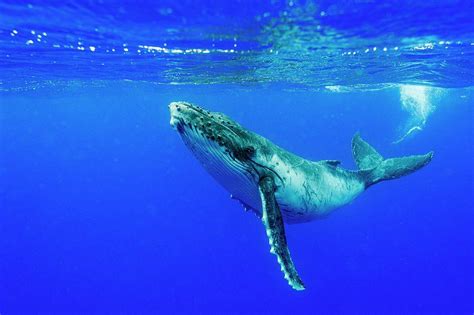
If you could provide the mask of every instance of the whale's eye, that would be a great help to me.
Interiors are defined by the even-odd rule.
[[[234,152],[234,156],[238,159],[242,161],[248,160],[248,159],[252,158],[255,153],[255,149],[252,147],[244,147]]]
[[[252,157],[255,153],[255,148],[251,147],[246,147],[244,150],[245,154],[246,152],[247,157]]]

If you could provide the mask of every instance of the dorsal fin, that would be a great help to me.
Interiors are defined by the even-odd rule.
[[[361,138],[359,133],[356,133],[353,138],[352,143],[352,150],[354,159],[359,169],[362,170],[373,169],[383,161],[383,157],[370,145]]]
[[[330,166],[336,167],[340,165],[341,163],[341,161],[337,160],[321,160],[323,161],[319,161]]]

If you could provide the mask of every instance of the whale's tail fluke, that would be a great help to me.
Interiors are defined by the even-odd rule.
[[[386,180],[395,179],[412,173],[421,168],[430,162],[433,156],[433,152],[430,152],[424,155],[417,155],[395,158],[384,159],[375,149],[362,139],[358,133],[353,137],[352,144],[352,150],[355,161],[360,171],[359,172],[368,187],[381,181]]]

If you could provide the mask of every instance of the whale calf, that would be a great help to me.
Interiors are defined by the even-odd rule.
[[[352,151],[358,170],[347,170],[342,168],[338,160],[309,161],[279,147],[263,137],[246,129],[222,113],[212,112],[187,102],[172,102],[169,106],[171,119],[170,123],[177,131],[186,145],[209,173],[227,190],[231,193],[232,198],[239,200],[245,207],[255,212],[263,221],[270,244],[271,252],[276,255],[285,278],[294,290],[304,290],[305,286],[297,272],[289,252],[285,232],[284,222],[288,224],[306,222],[325,216],[335,209],[349,203],[369,187],[384,180],[396,179],[420,169],[431,161],[433,153],[385,159],[357,133],[352,139]]]

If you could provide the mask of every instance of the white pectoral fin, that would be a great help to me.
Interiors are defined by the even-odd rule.
[[[265,226],[271,248],[270,252],[276,255],[285,277],[292,288],[296,290],[303,290],[305,289],[304,285],[297,272],[293,263],[288,249],[284,226],[283,218],[279,207],[274,195],[275,189],[275,185],[274,180],[270,177],[263,177],[259,183],[259,188],[262,204],[262,220]]]

